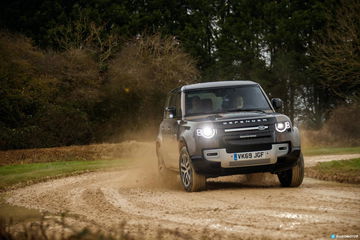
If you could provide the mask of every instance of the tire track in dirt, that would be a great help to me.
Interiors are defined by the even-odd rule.
[[[149,226],[149,229],[154,229],[159,225],[173,229],[177,228],[192,231],[196,234],[201,232],[203,228],[226,235],[231,234],[242,237],[263,238],[310,239],[329,238],[331,234],[360,234],[360,185],[343,184],[306,178],[300,188],[281,188],[274,175],[266,174],[257,182],[250,182],[241,176],[227,177],[208,180],[208,191],[196,193],[186,193],[180,187],[168,188],[163,187],[157,182],[156,169],[147,167],[107,172],[88,173],[83,175],[70,177],[37,184],[8,192],[7,202],[15,205],[44,210],[55,213],[62,211],[77,215],[89,222],[94,222],[106,227],[116,226],[125,219],[128,224],[139,224]],[[327,161],[336,159],[340,156],[328,156]],[[316,156],[311,161],[316,162]],[[309,161],[306,157],[305,164]]]

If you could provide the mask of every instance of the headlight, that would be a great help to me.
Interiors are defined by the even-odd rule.
[[[204,127],[200,129],[197,129],[196,134],[197,132],[197,136],[201,136],[205,138],[209,139],[215,136],[216,132],[216,130],[210,127]]]
[[[286,130],[291,128],[290,122],[288,121],[284,122],[281,122],[275,123],[275,128],[278,132],[282,132],[281,133],[286,131]]]

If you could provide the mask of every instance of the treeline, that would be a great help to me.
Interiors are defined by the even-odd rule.
[[[181,50],[177,42],[171,38],[162,38],[158,35],[136,38],[126,44],[122,48],[106,65],[106,70],[102,69],[99,59],[88,49],[72,48],[61,52],[43,51],[32,45],[31,40],[22,36],[1,32],[0,37],[0,145],[0,149],[43,147],[80,144],[105,141],[114,141],[128,137],[136,137],[128,134],[148,130],[148,134],[154,134],[154,127],[161,117],[166,94],[171,89],[179,85],[193,82],[197,80],[198,72],[192,58]]]
[[[56,146],[115,140],[132,136],[138,130],[151,129],[159,123],[166,92],[173,87],[192,82],[241,79],[249,79],[259,82],[272,97],[280,97],[285,101],[284,112],[309,128],[319,128],[328,117],[331,110],[342,104],[358,104],[360,88],[359,42],[360,30],[358,15],[360,4],[358,0],[339,1],[335,0],[283,0],[259,0],[221,1],[215,0],[179,1],[157,0],[134,1],[78,0],[74,1],[46,0],[9,0],[1,3],[0,16],[1,37],[0,42],[0,149]]]

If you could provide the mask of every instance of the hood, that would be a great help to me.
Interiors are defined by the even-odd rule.
[[[209,114],[196,116],[186,117],[186,120],[191,121],[196,121],[194,122],[201,121],[219,121],[235,119],[240,119],[255,118],[260,117],[264,118],[271,117],[278,115],[278,113],[270,112],[266,113],[254,111],[250,112],[233,112],[229,113]]]

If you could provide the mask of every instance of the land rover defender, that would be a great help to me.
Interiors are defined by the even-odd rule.
[[[277,175],[281,185],[285,187],[298,187],[302,183],[304,175],[304,161],[301,152],[300,138],[298,128],[293,126],[288,116],[275,112],[282,108],[282,101],[276,97],[270,101],[261,86],[255,82],[249,81],[221,81],[186,85],[172,90],[167,97],[163,120],[161,123],[156,143],[156,151],[158,159],[158,168],[160,177],[165,180],[170,171],[177,171],[180,175],[180,180],[185,190],[190,192],[204,190],[206,186],[206,179],[221,176],[262,172],[269,172]]]

